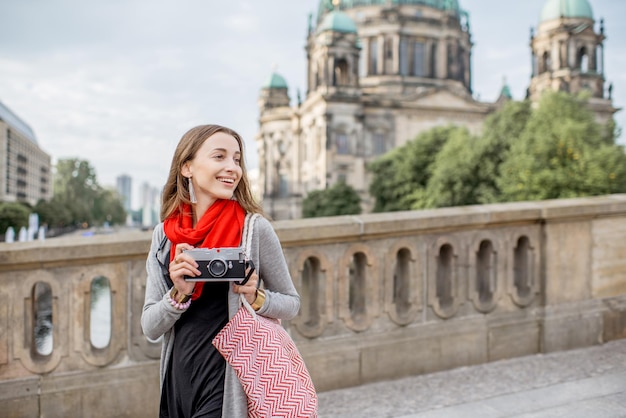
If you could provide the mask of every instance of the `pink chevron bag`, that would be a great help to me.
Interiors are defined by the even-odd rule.
[[[213,340],[213,344],[234,370],[248,398],[248,416],[255,418],[282,417],[317,417],[317,397],[315,389],[305,364],[295,344],[278,320],[273,319],[250,313],[246,306],[242,306],[236,314],[218,334]]]
[[[301,355],[294,342],[278,320],[258,315],[241,294],[242,306],[213,340],[213,344],[233,369],[241,383],[248,400],[248,416],[255,418],[284,417],[296,417],[300,418],[317,417],[317,394],[311,378]],[[247,241],[247,253],[248,255],[254,217],[244,229],[244,236]]]

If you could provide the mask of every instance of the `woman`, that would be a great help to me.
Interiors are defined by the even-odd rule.
[[[147,283],[141,323],[144,334],[153,341],[163,336],[160,370],[161,394],[160,417],[247,417],[247,399],[235,374],[212,344],[212,340],[239,308],[239,297],[241,293],[259,314],[278,319],[292,319],[299,310],[299,297],[293,285],[280,243],[269,221],[262,217],[254,223],[251,253],[247,255],[256,268],[246,284],[240,285],[229,282],[188,282],[183,277],[200,275],[197,262],[183,251],[196,248],[240,247],[245,214],[263,212],[252,196],[244,164],[243,140],[235,131],[218,125],[205,125],[192,128],[182,137],[174,153],[167,182],[163,192],[161,215],[162,222],[154,230],[150,252],[147,261]],[[259,279],[263,282],[264,290],[259,289]]]

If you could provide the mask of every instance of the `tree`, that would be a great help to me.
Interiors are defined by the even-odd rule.
[[[382,212],[408,210],[425,200],[425,190],[432,171],[432,166],[437,154],[453,133],[461,128],[450,126],[446,127],[437,127],[420,134],[413,140],[389,152],[368,165],[368,169],[373,175],[369,191],[376,201],[373,212]]]
[[[106,190],[98,185],[94,170],[87,161],[75,159],[63,159],[58,161],[54,181],[54,195],[50,201],[41,200],[32,208],[22,203],[0,203],[0,233],[4,233],[9,226],[19,229],[23,226],[28,226],[29,213],[34,212],[39,215],[39,223],[50,228],[64,228],[87,224],[102,224],[106,221],[110,224],[123,224],[126,220],[126,214],[119,196],[113,190]]]
[[[126,220],[126,212],[119,196],[116,192],[109,190],[103,190],[105,189],[99,191],[94,202],[94,205],[92,213],[93,219],[97,224],[102,224],[106,222],[110,224],[123,224]]]
[[[13,227],[16,233],[23,227],[28,227],[29,223],[30,208],[24,204],[16,202],[0,202],[0,234],[4,234],[9,227]]]
[[[54,184],[54,195],[70,212],[72,221],[75,225],[86,224],[91,224],[94,219],[92,213],[92,209],[97,196],[99,192],[99,188],[94,170],[88,162],[89,161],[74,159],[62,159],[58,161],[56,168],[56,172]]]
[[[64,228],[73,225],[72,216],[68,207],[64,205],[57,196],[53,196],[53,198],[49,201],[42,200],[38,201],[33,210],[39,215],[39,221],[41,225],[46,225],[50,228]]]
[[[309,193],[303,201],[303,218],[345,215],[357,214],[361,213],[360,198],[359,194],[350,186],[341,181],[326,190],[316,190]]]
[[[594,115],[588,108],[585,96],[574,96],[560,92],[544,94],[537,109],[533,111],[524,130],[519,139],[512,144],[502,164],[501,176],[498,182],[502,195],[501,201],[537,200],[576,197],[626,192],[626,155],[623,148],[615,143],[615,125],[602,126],[595,122]]]
[[[604,127],[597,123],[585,96],[575,96],[561,92],[552,92],[544,95],[535,109],[530,102],[510,102],[486,119],[481,136],[473,137],[463,128],[436,128],[420,135],[416,139],[376,160],[368,167],[373,174],[370,192],[376,199],[375,211],[387,211],[526,200],[562,198],[626,192],[626,155],[622,146],[615,143],[619,132],[612,118]]]
[[[463,130],[455,131],[437,155],[433,165],[432,174],[425,191],[415,202],[412,209],[490,203],[498,201],[501,195],[497,182],[500,175],[500,166],[512,143],[516,142],[525,128],[532,109],[529,101],[517,102],[512,101],[485,119],[482,136],[471,137],[468,132]]]
[[[436,155],[431,169],[432,173],[425,188],[409,196],[412,201],[411,208],[416,209],[460,205],[474,203],[476,199],[474,193],[479,183],[479,179],[476,175],[476,166],[480,163],[475,146],[467,146],[476,142],[476,138],[472,137],[466,129],[460,129],[452,132],[448,140]]]

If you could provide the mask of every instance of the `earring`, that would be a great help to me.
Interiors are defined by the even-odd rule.
[[[197,201],[195,193],[193,186],[191,177],[189,177],[189,195],[191,203],[193,204],[197,203]]]

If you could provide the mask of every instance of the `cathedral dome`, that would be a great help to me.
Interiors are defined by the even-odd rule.
[[[275,72],[273,72],[269,77],[265,83],[264,82],[263,88],[270,89],[287,89],[288,87],[286,80],[280,75]]]
[[[339,4],[338,8],[342,10],[354,8],[362,6],[384,6],[389,4],[394,5],[419,5],[426,6],[441,10],[449,11],[458,16],[461,12],[458,0],[374,0],[341,0]],[[331,0],[320,0],[318,17],[327,12],[333,10],[334,7]]]
[[[593,15],[591,7],[588,0],[548,0],[545,4],[541,12],[540,21],[545,21],[562,18],[560,17],[569,18],[582,18],[593,19]]]
[[[330,30],[332,31],[346,33],[357,33],[357,29],[356,25],[352,19],[346,14],[340,11],[336,10],[329,13],[325,16],[323,20],[318,27],[317,31],[322,32]]]

